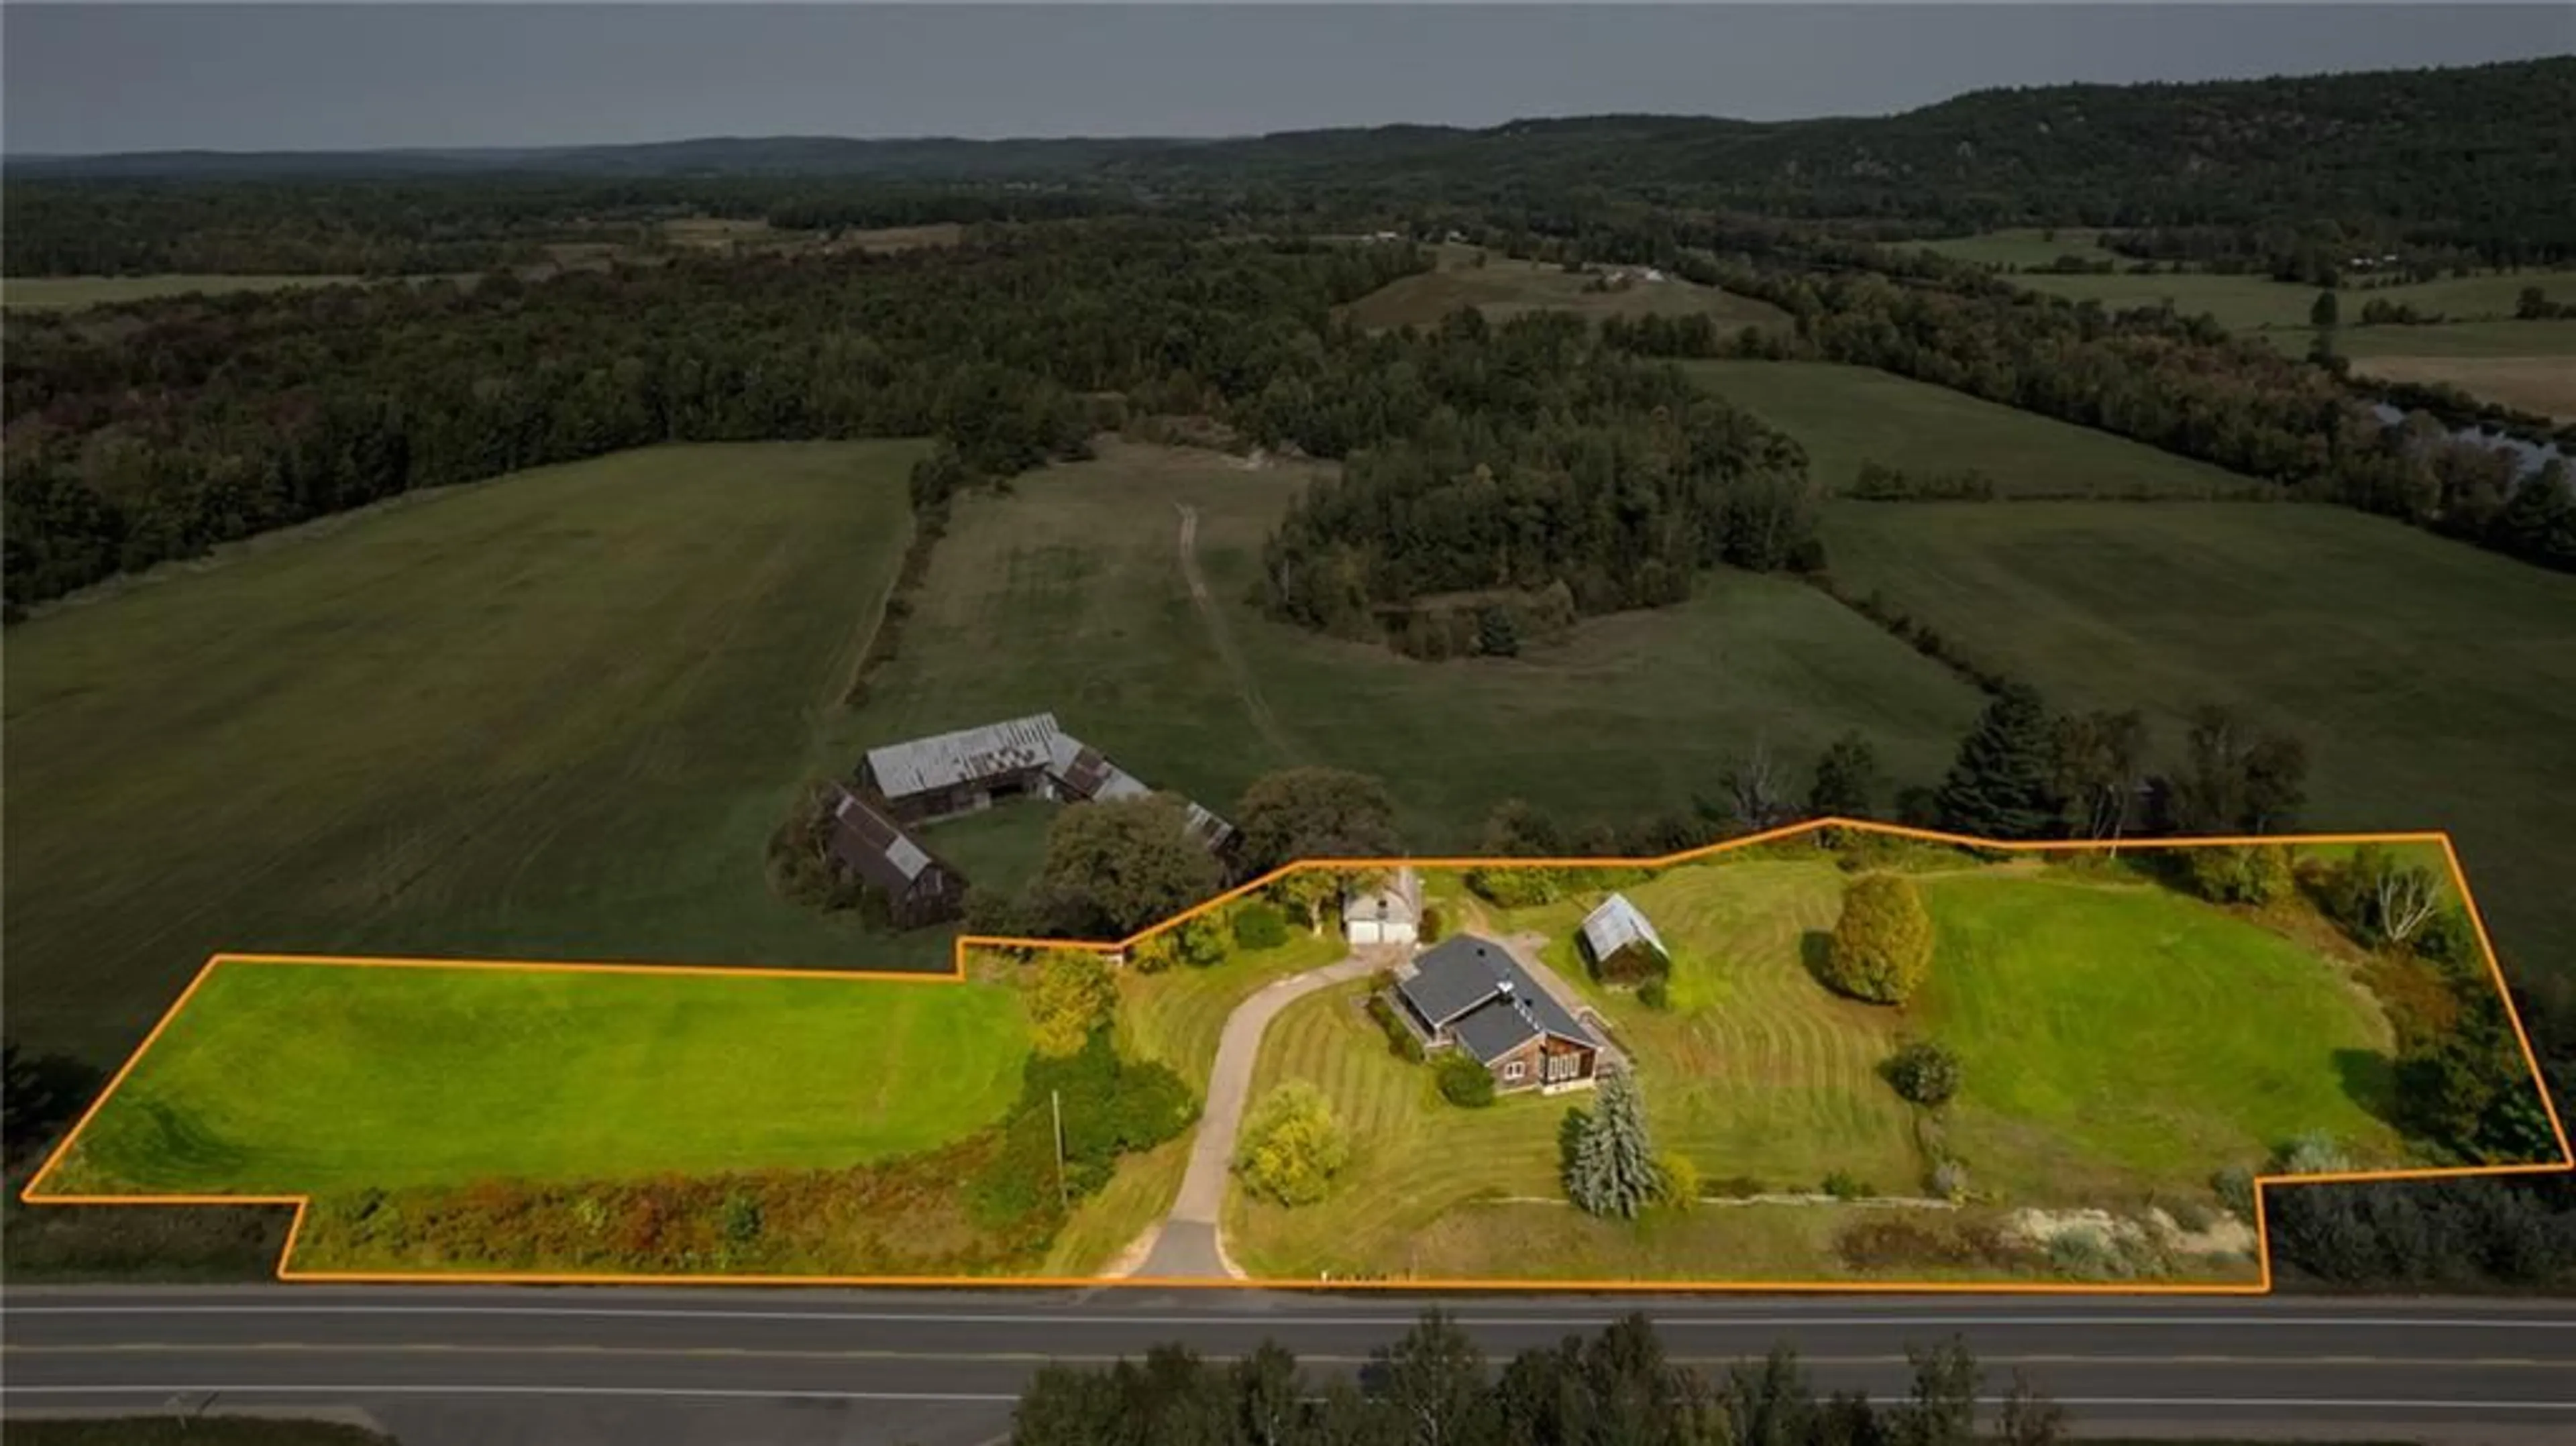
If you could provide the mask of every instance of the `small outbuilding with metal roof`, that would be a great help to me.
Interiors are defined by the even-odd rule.
[[[1606,981],[1637,982],[1669,973],[1670,954],[1649,920],[1623,894],[1613,893],[1583,919],[1578,931],[1578,946],[1595,977]]]

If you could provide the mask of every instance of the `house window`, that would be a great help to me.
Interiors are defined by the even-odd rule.
[[[1508,1082],[1515,1082],[1520,1080],[1524,1077],[1525,1065],[1522,1061],[1512,1061],[1505,1064],[1502,1071],[1502,1078]]]
[[[1580,1077],[1581,1059],[1579,1055],[1569,1053],[1551,1056],[1546,1062],[1545,1077],[1551,1083]]]

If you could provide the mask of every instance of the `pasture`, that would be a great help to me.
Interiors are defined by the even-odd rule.
[[[2576,907],[2559,866],[2576,825],[2576,758],[2564,744],[2576,727],[2576,580],[2342,508],[2182,503],[2148,506],[2034,502],[1983,506],[1829,505],[1824,528],[1836,578],[1853,592],[1879,591],[1978,660],[2036,684],[2054,709],[2143,708],[2163,758],[2179,758],[2189,710],[2200,702],[2223,703],[2302,739],[2310,761],[2302,829],[2444,829],[2453,833],[2508,972],[2524,987],[2576,988]]]
[[[1848,727],[1870,735],[1891,773],[1935,776],[1980,702],[1972,689],[1811,588],[1774,577],[1712,573],[1691,602],[1665,610],[1595,619],[1519,658],[1420,663],[1375,646],[1333,640],[1264,619],[1253,599],[1262,541],[1281,508],[1317,470],[1303,465],[1249,467],[1224,455],[1106,443],[1099,459],[1021,476],[1008,494],[962,496],[905,627],[901,654],[878,671],[851,727],[872,743],[1044,710],[1147,781],[1223,808],[1260,774],[1292,764],[1332,764],[1385,778],[1408,846],[1425,850],[1469,848],[1497,800],[1518,795],[1579,820],[1625,820],[1683,806],[1757,737],[1800,769]],[[1195,509],[1194,557],[1205,595],[1194,595],[1179,552],[1181,506]]]
[[[12,1039],[111,1067],[211,953],[259,951],[945,968],[943,937],[884,938],[776,899],[764,878],[764,847],[804,777],[849,767],[859,740],[838,704],[911,530],[904,485],[914,443],[667,447],[526,473],[317,523],[74,600],[10,630],[5,700],[10,766],[5,935]]]
[[[998,1120],[1017,1095],[1028,1036],[1017,991],[987,984],[638,972],[363,966],[228,959],[217,964],[72,1143],[39,1194],[296,1194],[497,1180],[609,1180],[769,1168],[833,1168],[915,1153],[970,1134]]]
[[[1808,453],[1811,473],[1828,491],[1848,491],[1864,461],[1916,471],[1952,472],[1971,467],[1993,479],[1998,495],[2202,496],[2237,493],[2261,483],[2098,430],[2079,427],[1875,369],[1837,364],[1720,360],[1683,363],[1686,370],[1711,390],[1794,436]]]
[[[1670,277],[1657,281],[1636,280],[1617,290],[1587,291],[1595,275],[1566,273],[1561,266],[1512,258],[1490,249],[1482,267],[1472,263],[1473,247],[1443,246],[1436,270],[1400,279],[1341,309],[1348,320],[1365,329],[1380,330],[1406,325],[1428,327],[1460,308],[1474,307],[1496,322],[1539,311],[1567,311],[1587,318],[1710,315],[1729,333],[1749,325],[1771,330],[1787,329],[1788,316],[1768,303]]]

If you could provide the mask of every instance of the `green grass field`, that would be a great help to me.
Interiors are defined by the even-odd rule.
[[[533,472],[275,536],[56,609],[9,631],[5,701],[10,765],[5,927],[11,1036],[24,1047],[116,1064],[210,953],[230,950],[938,968],[948,960],[936,933],[892,941],[776,900],[764,878],[764,845],[806,775],[849,767],[860,740],[838,704],[910,531],[904,490],[912,443],[671,447]]]
[[[1536,936],[1539,956],[1601,1013],[1641,1082],[1657,1147],[1687,1154],[1705,1178],[1768,1194],[1812,1194],[1838,1172],[1883,1195],[1920,1196],[1929,1167],[1914,1115],[1877,1071],[1907,1038],[1931,1037],[1960,1054],[1968,1084],[1938,1124],[1946,1149],[1998,1206],[2096,1208],[2207,1198],[2210,1175],[2225,1165],[2260,1169],[2286,1140],[2321,1130],[2365,1168],[2408,1164],[2407,1144],[2372,1111],[2384,1103],[2390,1034],[2377,1005],[2339,962],[2261,924],[2121,873],[2076,873],[2031,859],[1917,875],[1938,930],[1932,984],[1906,1009],[1867,1006],[1833,996],[1814,979],[1809,957],[1832,928],[1847,878],[1830,860],[1718,858],[1622,888],[1672,947],[1671,1008],[1657,1011],[1587,976],[1569,942],[1598,888],[1535,909],[1470,909],[1470,926],[1492,937]],[[1354,1163],[1331,1199],[1292,1210],[1238,1196],[1229,1204],[1229,1249],[1256,1272],[1548,1278],[1657,1272],[1709,1279],[1841,1276],[1824,1243],[1850,1217],[1829,1205],[1706,1209],[1689,1221],[1663,1217],[1638,1234],[1567,1216],[1556,1180],[1556,1126],[1571,1100],[1509,1095],[1489,1110],[1458,1110],[1438,1098],[1430,1070],[1398,1061],[1360,1008],[1364,983],[1292,1005],[1264,1043],[1255,1093],[1298,1078],[1322,1087],[1355,1139]],[[1433,875],[1425,889],[1455,900],[1456,879]]]
[[[1586,292],[1591,276],[1565,273],[1560,266],[1516,259],[1491,251],[1484,267],[1471,265],[1472,247],[1445,246],[1436,270],[1400,279],[1343,308],[1346,318],[1366,329],[1432,325],[1455,310],[1473,306],[1495,322],[1542,310],[1566,311],[1592,318],[1709,314],[1730,333],[1748,325],[1783,331],[1788,325],[1787,315],[1769,303],[1672,278],[1656,282],[1635,282],[1622,291]]]
[[[1598,619],[1517,659],[1424,663],[1267,621],[1250,600],[1263,535],[1310,471],[1286,467],[1248,470],[1221,456],[1111,444],[1099,460],[1022,477],[1010,495],[963,497],[906,628],[903,654],[880,671],[854,725],[870,741],[891,740],[1044,709],[1146,781],[1225,808],[1258,774],[1294,763],[1331,763],[1387,779],[1408,844],[1424,850],[1468,848],[1496,800],[1518,794],[1577,818],[1621,820],[1682,805],[1757,736],[1803,764],[1845,727],[1870,732],[1892,770],[1935,773],[1980,703],[1974,691],[1812,589],[1785,580],[1726,572],[1705,578],[1699,598],[1671,610]],[[1210,591],[1205,612],[1194,605],[1179,559],[1178,506],[1197,510],[1196,554]]]
[[[1794,436],[1808,452],[1812,474],[1833,491],[1849,489],[1864,461],[1916,471],[1974,468],[1992,478],[2000,494],[2169,494],[2195,496],[2241,491],[2250,479],[2102,432],[2083,428],[1870,368],[1834,364],[1723,360],[1685,363],[1685,369],[1709,388]]]
[[[2189,708],[2202,701],[2228,704],[2301,737],[2312,761],[2302,827],[2331,830],[2446,829],[2453,833],[2507,969],[2520,981],[2576,981],[2576,907],[2559,866],[2576,831],[2576,680],[2576,581],[2347,509],[2283,505],[2024,503],[2007,506],[1831,505],[1824,528],[1836,577],[1852,591],[1880,590],[1976,658],[2037,684],[2054,708],[2144,708],[2166,757],[2179,755]]]
[[[2263,275],[2191,273],[2072,275],[2025,271],[2007,278],[2017,286],[2075,300],[2096,300],[2111,309],[2156,305],[2169,299],[2183,314],[2206,313],[2232,331],[2294,330],[2303,350],[2317,288],[2274,281]],[[2533,271],[2505,274],[2487,274],[2384,287],[2346,287],[2337,294],[2346,332],[2378,329],[2357,327],[2363,305],[2372,300],[2408,305],[2425,314],[2440,314],[2453,323],[2511,319],[2520,289],[2536,285],[2558,300],[2576,297],[2576,270]]]
[[[496,1179],[598,1180],[778,1167],[830,1168],[912,1153],[962,1137],[997,1120],[1017,1094],[1028,1035],[1017,991],[987,984],[601,972],[401,968],[229,961],[217,966],[80,1134],[44,1193],[293,1194]]]
[[[2222,1164],[2260,1169],[2285,1142],[2311,1131],[2329,1134],[2364,1168],[2402,1163],[2402,1141],[2370,1111],[2385,1083],[2392,1041],[2375,1005],[2337,966],[2285,938],[2151,884],[1969,876],[1928,880],[1923,888],[1937,928],[1935,975],[1908,1025],[1959,1053],[1965,1082],[1946,1119],[1947,1140],[1982,1188],[2003,1188],[2019,1199],[2196,1192]]]

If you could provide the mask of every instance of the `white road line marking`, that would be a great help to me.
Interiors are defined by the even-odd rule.
[[[100,1385],[11,1387],[10,1396],[165,1394],[210,1393],[243,1396],[266,1394],[335,1394],[352,1397],[410,1395],[509,1395],[624,1396],[654,1398],[811,1399],[916,1402],[1012,1403],[1021,1398],[1011,1393],[919,1392],[727,1388],[440,1384],[374,1385]],[[2200,1409],[2400,1410],[2434,1412],[2505,1411],[2576,1412],[2576,1401],[2486,1401],[2273,1397],[2052,1396],[2063,1406]],[[2002,1405],[2007,1397],[1978,1397],[1979,1405]]]
[[[308,1305],[9,1305],[9,1315],[39,1316],[322,1315],[443,1316],[909,1324],[1117,1327],[1122,1326],[1251,1328],[1275,1330],[1401,1326],[1413,1319],[1409,1311],[1358,1317],[1281,1315],[1060,1315],[945,1312],[767,1311],[687,1308],[316,1304]],[[1706,1328],[1919,1329],[1929,1327],[2109,1327],[2370,1328],[2505,1330],[2576,1330],[2576,1316],[2519,1318],[2332,1317],[2281,1314],[2096,1316],[1894,1315],[1836,1317],[1798,1316],[1677,1315],[1640,1307],[1659,1327]],[[1453,1315],[1452,1319],[1466,1327],[1589,1327],[1610,1324],[1628,1311],[1579,1316]]]

